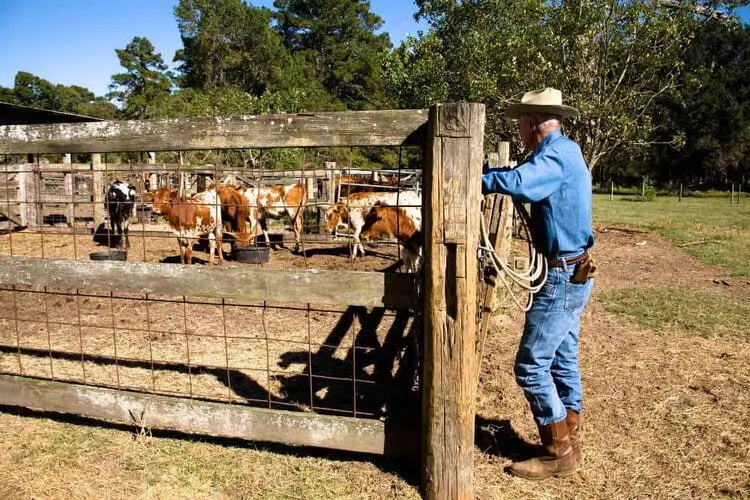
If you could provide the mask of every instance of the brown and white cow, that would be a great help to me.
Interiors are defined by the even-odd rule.
[[[217,186],[217,190],[221,204],[221,216],[225,232],[234,233],[235,239],[239,246],[248,246],[250,237],[255,234],[248,233],[247,227],[247,223],[250,217],[250,209],[248,201],[239,189],[233,186],[221,184]]]
[[[354,244],[351,257],[356,259],[358,252],[364,257],[365,252],[360,240],[360,234],[365,223],[365,219],[373,207],[379,204],[402,207],[405,212],[417,225],[418,229],[421,229],[421,196],[414,191],[403,191],[399,193],[392,192],[355,193],[343,200],[328,207],[325,214],[327,231],[334,233],[341,222],[345,224],[353,231]]]
[[[153,213],[163,216],[167,221],[177,237],[180,248],[181,264],[192,264],[192,242],[203,235],[208,234],[210,247],[209,264],[214,264],[214,252],[218,249],[218,265],[223,264],[222,241],[223,224],[222,223],[220,202],[216,186],[212,185],[205,191],[188,198],[179,198],[177,189],[161,188],[155,192],[153,203]]]
[[[365,223],[359,236],[365,240],[385,237],[391,239],[395,239],[403,248],[402,258],[406,271],[414,273],[418,271],[423,245],[423,235],[421,229],[421,219],[416,221],[408,211],[404,208],[389,206],[385,204],[377,203],[370,211],[365,218]]]
[[[256,188],[240,188],[239,192],[246,198],[249,208],[250,233],[254,234],[256,230],[256,225],[259,221],[266,244],[270,244],[267,228],[267,218],[279,219],[285,215],[291,217],[293,230],[295,234],[295,251],[299,249],[301,242],[301,235],[303,227],[303,213],[307,198],[307,190],[304,184],[299,183]]]

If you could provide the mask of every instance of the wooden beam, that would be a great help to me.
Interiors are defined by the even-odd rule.
[[[130,425],[140,428],[169,430],[220,437],[236,438],[289,445],[307,446],[380,455],[387,454],[410,453],[407,446],[396,446],[390,442],[396,438],[403,443],[402,437],[409,433],[377,420],[321,415],[309,413],[254,408],[241,405],[200,401],[193,399],[156,395],[5,375],[0,375],[0,404],[58,413],[72,414],[108,422]]]
[[[93,218],[96,229],[105,222],[106,213],[104,205],[105,189],[106,180],[104,171],[101,167],[101,156],[98,152],[91,155],[91,165],[92,185],[91,202],[93,202]]]
[[[438,105],[430,109],[424,192],[425,222],[425,262],[424,315],[425,333],[423,387],[423,493],[427,499],[473,499],[473,461],[476,384],[477,289],[478,273],[477,250],[479,238],[479,225],[485,108],[482,104],[463,103]]]
[[[425,110],[387,110],[381,111],[340,112],[288,115],[182,118],[147,121],[107,121],[70,124],[16,125],[0,126],[0,154],[45,153],[72,153],[146,151],[162,151],[221,149],[360,146],[397,146],[405,144],[423,144],[427,114]]]
[[[0,256],[0,283],[11,285],[46,286],[58,288],[135,293],[165,294],[253,301],[260,300],[306,303],[352,305],[398,309],[414,306],[414,275],[403,273],[265,269],[132,262],[63,260]]]

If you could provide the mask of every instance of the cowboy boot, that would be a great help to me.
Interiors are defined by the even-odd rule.
[[[509,468],[510,473],[529,480],[541,480],[553,477],[566,477],[575,473],[577,465],[566,419],[546,426],[538,426],[545,455],[520,462],[513,463]]]
[[[581,414],[567,408],[566,421],[575,458],[576,464],[580,466],[582,463],[581,438],[582,424]]]

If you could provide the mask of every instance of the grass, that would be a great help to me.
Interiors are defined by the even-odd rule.
[[[594,195],[593,219],[598,223],[606,225],[615,225],[646,228],[674,240],[677,245],[684,245],[683,250],[708,265],[723,266],[731,276],[750,276],[750,259],[747,252],[750,247],[750,198],[743,198],[742,203],[738,205],[730,205],[728,198],[685,198],[680,203],[676,197],[657,197],[654,201],[641,203],[631,203],[620,198],[611,201],[607,195]]]
[[[643,328],[658,331],[664,331],[676,329],[709,338],[719,336],[740,336],[742,340],[750,338],[746,327],[750,322],[750,308],[747,304],[720,296],[687,289],[683,287],[649,288],[632,287],[598,294],[606,311],[627,317]]]
[[[130,432],[102,427],[91,427],[51,420],[22,418],[8,413],[0,413],[0,423],[4,429],[0,436],[0,498],[253,498],[266,499],[289,498],[302,499],[323,498],[362,499],[399,498],[419,498],[416,488],[391,471],[392,465],[384,461],[352,461],[351,457],[337,458],[335,454],[314,456],[298,456],[293,453],[276,453],[251,444],[225,446],[217,442],[201,442],[201,438],[189,439],[133,437]]]

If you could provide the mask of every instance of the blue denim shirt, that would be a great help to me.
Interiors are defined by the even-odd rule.
[[[516,168],[485,169],[482,181],[483,194],[495,193],[506,194],[525,203],[531,203],[532,234],[537,249],[549,258],[570,257],[577,255],[595,245],[591,222],[592,183],[590,175],[578,144],[554,130],[543,139],[529,160]]]

